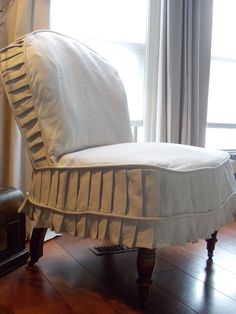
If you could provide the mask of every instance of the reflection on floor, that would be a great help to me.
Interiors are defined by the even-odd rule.
[[[7,313],[17,313],[28,314],[41,313],[45,314],[90,313],[144,313],[140,310],[136,282],[137,275],[136,270],[136,252],[125,253],[108,256],[97,256],[87,248],[89,247],[102,244],[98,241],[79,240],[66,234],[45,243],[44,256],[33,269],[24,266],[1,278],[0,279],[0,314]],[[149,308],[145,313],[180,313],[212,313],[216,314],[229,313],[236,313],[236,223],[221,228],[214,256],[214,264],[207,264],[207,254],[205,241],[180,247],[161,248],[157,250],[157,258],[156,269],[153,277],[154,283],[151,293]]]

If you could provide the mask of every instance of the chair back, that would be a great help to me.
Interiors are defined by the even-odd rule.
[[[127,100],[123,85],[116,71],[108,62],[93,51],[78,41],[54,32],[45,30],[46,31],[38,31],[28,34],[2,50],[0,54],[0,68],[2,80],[11,106],[24,138],[33,166],[38,167],[55,164],[62,155],[91,147],[128,142],[132,142],[132,136],[127,105]]]

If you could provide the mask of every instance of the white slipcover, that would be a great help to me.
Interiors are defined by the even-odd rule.
[[[141,247],[154,248],[158,246],[173,244],[182,244],[202,238],[209,238],[211,234],[221,226],[232,220],[236,212],[236,185],[228,153],[183,145],[160,143],[132,143],[125,93],[117,74],[109,64],[96,54],[78,42],[62,35],[48,31],[38,31],[25,36],[1,51],[0,56],[1,77],[10,103],[23,136],[33,167],[32,186],[20,210],[34,220],[36,227],[47,227],[59,232],[65,231],[73,235],[110,240],[116,243],[122,243],[130,247]]]

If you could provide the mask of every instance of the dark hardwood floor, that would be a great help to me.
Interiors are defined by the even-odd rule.
[[[221,227],[212,265],[207,263],[207,254],[205,241],[178,247],[161,248],[157,250],[158,255],[155,272],[153,277],[154,283],[151,292],[150,302],[148,310],[142,311],[139,307],[138,291],[136,285],[137,274],[136,269],[136,252],[125,253],[98,257],[87,248],[102,244],[98,241],[82,240],[66,235],[47,242],[44,247],[44,255],[34,268],[24,266],[0,278],[0,314],[7,314],[12,313],[29,314],[110,313],[171,313],[176,314],[193,313],[232,314],[236,313],[236,223]]]

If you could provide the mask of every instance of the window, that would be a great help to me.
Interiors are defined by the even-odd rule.
[[[124,84],[126,90],[131,121],[136,120],[135,126],[142,126],[143,115],[145,66],[146,44],[146,21],[148,0],[66,0],[51,0],[51,29],[75,38],[87,45],[99,53],[115,66]]]
[[[236,0],[214,0],[213,19],[212,49],[209,91],[208,110],[208,122],[206,136],[206,146],[209,147],[219,148],[229,150],[236,150],[236,89],[235,85],[236,79],[236,42],[235,38],[236,34],[236,21],[235,17],[236,7]]]

